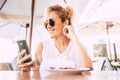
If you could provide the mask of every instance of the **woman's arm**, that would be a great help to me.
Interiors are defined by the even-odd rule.
[[[89,56],[90,55],[88,55],[86,50],[76,36],[75,35],[72,37],[72,41],[75,47],[75,51],[76,55],[75,53],[76,61],[76,65],[77,67],[81,67],[92,68],[92,62]]]
[[[35,53],[35,59],[36,57],[35,62],[36,64],[35,65],[32,69],[33,71],[38,70],[40,69],[40,65],[42,61],[42,54],[43,48],[43,44],[44,43],[40,42],[37,47]]]
[[[38,62],[36,63],[40,64],[42,61],[42,54],[43,48],[43,44],[44,43],[40,42],[37,48],[35,53],[36,59]]]
[[[92,68],[92,62],[86,51],[81,43],[76,35],[72,26],[67,26],[64,28],[67,28],[69,32],[68,33],[64,33],[69,39],[70,37],[70,39],[74,45],[75,51],[75,55],[76,59],[75,57],[76,61],[76,66],[78,67],[91,68]]]
[[[25,63],[23,62],[29,58],[31,58],[32,55],[30,54],[26,56],[23,57],[23,55],[27,52],[24,50],[20,53],[19,53],[17,61],[17,65],[19,70],[25,71],[29,71],[30,69],[34,70],[32,71],[39,70],[39,65],[35,62],[37,61],[33,61],[33,60],[29,62]],[[37,60],[38,58],[39,63],[41,63],[42,59],[42,51],[43,47],[42,43],[40,43],[37,48],[35,53]]]

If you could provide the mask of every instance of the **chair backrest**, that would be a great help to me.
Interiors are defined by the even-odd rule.
[[[115,70],[113,66],[111,64],[108,57],[99,57],[96,62],[95,67],[96,65],[95,70],[100,71],[114,71]]]
[[[110,62],[109,58],[105,57],[107,58],[104,58],[104,60],[103,64],[101,68],[101,71],[114,71],[114,68]]]
[[[104,59],[96,59],[95,63],[94,61],[93,63],[93,67],[94,71],[101,71],[102,65],[103,67]]]

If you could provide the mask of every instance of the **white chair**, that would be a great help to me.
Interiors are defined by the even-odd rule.
[[[108,57],[99,57],[96,61],[96,63],[92,66],[94,66],[94,70],[97,71],[116,71],[116,70],[111,64]]]

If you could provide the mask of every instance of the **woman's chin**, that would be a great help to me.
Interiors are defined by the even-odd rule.
[[[55,36],[50,36],[51,39],[55,38],[53,37]]]

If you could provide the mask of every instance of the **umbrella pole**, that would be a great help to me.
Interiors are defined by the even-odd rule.
[[[26,36],[25,37],[27,42],[28,31],[29,25],[30,24],[26,23],[26,28],[25,26],[26,30]]]
[[[110,60],[112,60],[111,48],[110,44],[109,31],[109,26],[110,28],[108,21],[106,25],[107,35],[108,47],[108,48],[110,55]]]
[[[34,13],[35,1],[36,0],[32,0],[31,11],[31,22],[30,31],[29,44],[29,49],[31,53],[32,40],[32,35],[33,29],[33,25]]]
[[[113,45],[114,51],[115,61],[118,61],[116,50],[116,46],[114,42]]]

